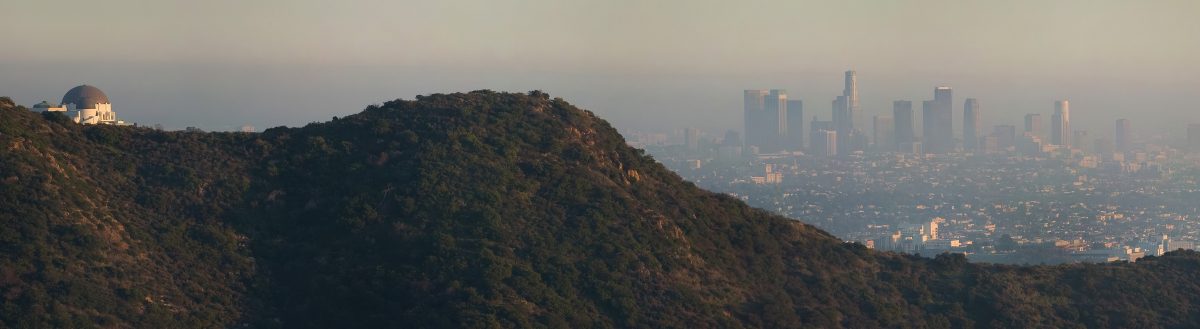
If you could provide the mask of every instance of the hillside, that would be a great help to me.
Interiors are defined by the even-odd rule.
[[[74,125],[58,115],[33,113],[0,99],[0,288],[0,328],[295,327],[897,327],[1200,327],[1199,254],[1178,252],[1133,263],[1028,267],[969,264],[963,257],[944,255],[933,259],[874,252],[856,244],[846,244],[813,227],[753,209],[732,198],[698,189],[630,146],[604,120],[543,93],[514,94],[479,91],[460,94],[438,94],[388,102],[350,116],[296,128],[274,128],[258,134],[162,132],[143,128]]]

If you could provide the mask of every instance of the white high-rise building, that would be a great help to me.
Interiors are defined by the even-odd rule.
[[[862,122],[859,95],[857,85],[856,71],[850,70],[845,72],[844,87],[843,96],[846,96],[848,111],[851,127],[855,129],[860,129],[863,124]]]
[[[744,90],[744,137],[745,147],[748,149],[752,146],[762,147],[764,141],[768,135],[766,134],[767,130],[762,123],[766,119],[765,108],[765,99],[769,92],[766,90]]]
[[[854,151],[859,151],[866,145],[858,145],[853,138],[863,134],[864,123],[861,112],[857,84],[856,71],[849,70],[845,72],[843,94],[835,98],[833,102],[833,120],[839,141],[838,140],[839,153],[848,154]],[[861,141],[866,142],[865,138]]]
[[[967,98],[964,104],[963,135],[963,149],[968,152],[976,151],[980,145],[979,137],[980,125],[980,106],[978,100],[974,98]]]
[[[1069,110],[1069,101],[1065,100],[1055,101],[1055,110],[1051,117],[1051,138],[1050,143],[1055,145],[1066,146],[1070,146],[1072,135],[1072,131],[1070,127]]]
[[[922,108],[922,128],[923,132],[922,141],[925,153],[942,154],[954,152],[955,144],[953,119],[952,88],[945,86],[937,86],[934,91],[934,100],[924,101]]]

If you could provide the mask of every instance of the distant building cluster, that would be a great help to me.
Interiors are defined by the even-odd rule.
[[[879,154],[948,155],[953,154],[972,155],[1021,156],[1062,159],[1074,162],[1085,168],[1103,168],[1125,172],[1137,172],[1146,166],[1127,159],[1141,152],[1150,153],[1154,147],[1175,145],[1158,140],[1136,139],[1131,119],[1117,119],[1110,135],[1076,129],[1072,124],[1070,100],[1055,100],[1047,113],[1025,113],[1017,125],[1005,124],[984,127],[984,101],[967,97],[962,103],[962,121],[955,120],[956,112],[953,88],[946,86],[935,86],[931,100],[920,101],[919,114],[911,100],[893,100],[891,115],[875,115],[867,122],[863,121],[856,70],[845,71],[842,94],[833,99],[828,120],[805,110],[804,102],[784,89],[743,89],[743,128],[741,132],[730,130],[722,139],[706,135],[700,129],[689,127],[672,133],[627,133],[631,146],[648,147],[683,144],[691,156],[705,156],[725,164],[778,154],[799,154],[829,157],[845,157],[868,153]],[[1188,125],[1186,145],[1174,148],[1200,154],[1200,124]]]
[[[794,117],[803,118],[803,106],[801,100],[788,100],[787,91],[780,89],[770,90],[744,90],[745,147],[755,153],[768,153],[781,152],[787,150],[798,150],[803,144],[803,127],[795,124],[803,120],[788,119]]]
[[[1167,148],[1144,145],[1147,150],[1115,155],[1120,162],[1108,162],[1095,155],[1055,158],[1006,155],[997,156],[956,154],[932,156],[895,153],[869,153],[845,157],[827,157],[809,154],[763,154],[740,161],[719,161],[710,157],[699,159],[678,145],[650,149],[655,157],[702,187],[724,192],[756,206],[819,226],[849,241],[856,241],[876,249],[930,255],[946,252],[961,253],[976,261],[1019,264],[1030,263],[1094,262],[1135,259],[1179,249],[1193,249],[1200,236],[1194,205],[1186,201],[1196,192],[1200,174],[1200,162],[1186,163],[1191,155]]]
[[[81,85],[71,89],[64,95],[60,104],[56,104],[46,101],[33,105],[32,110],[40,112],[60,112],[80,124],[93,124],[126,125],[124,121],[118,119],[106,94],[98,88],[88,85]]]
[[[751,176],[751,181],[756,184],[778,184],[782,183],[783,179],[783,173],[778,171],[773,171],[773,164],[762,164],[763,169],[761,173],[762,175]]]
[[[1013,123],[982,127],[985,102],[972,97],[961,101],[961,118],[956,117],[952,87],[935,86],[931,100],[921,101],[918,110],[910,100],[894,100],[891,115],[876,115],[862,123],[856,72],[847,70],[841,95],[833,99],[829,118],[804,113],[803,102],[781,89],[743,90],[744,129],[713,137],[694,127],[663,133],[626,133],[629,143],[647,149],[655,158],[701,187],[725,193],[760,208],[810,223],[839,236],[881,250],[933,255],[945,252],[962,253],[973,261],[1020,264],[1130,261],[1179,249],[1193,249],[1200,238],[1200,215],[1193,201],[1200,185],[1200,124],[1187,125],[1187,141],[1171,140],[1161,135],[1136,135],[1131,119],[1117,119],[1108,136],[1074,128],[1069,100],[1047,102],[1046,113],[1024,113]]]
[[[937,217],[927,222],[912,224],[901,224],[887,236],[865,241],[869,248],[892,251],[911,253],[934,254],[945,252],[953,252],[962,245],[958,239],[939,239],[939,225],[945,223],[945,218]]]
[[[822,119],[810,112],[806,118],[804,101],[782,89],[752,89],[743,91],[743,124],[740,154],[744,156],[790,152],[798,152],[826,156],[845,156],[861,152],[897,152],[919,154],[997,154],[1012,153],[1028,155],[1039,155],[1087,150],[1100,155],[1103,160],[1115,153],[1128,152],[1136,148],[1131,120],[1122,118],[1115,121],[1112,138],[1100,137],[1096,133],[1073,128],[1069,100],[1055,100],[1049,113],[1029,113],[1024,115],[1023,125],[1000,124],[989,128],[983,126],[983,102],[975,98],[967,98],[962,103],[962,123],[956,122],[953,89],[948,86],[935,86],[932,99],[921,102],[918,114],[911,100],[894,100],[891,115],[876,115],[864,121],[859,99],[856,70],[845,71],[843,92],[833,100],[829,119]],[[1188,126],[1188,148],[1200,153],[1200,124]],[[723,145],[732,146],[727,140]]]
[[[787,91],[780,89],[770,90],[744,90],[744,108],[743,106],[745,133],[744,148],[751,154],[802,151],[805,147],[804,105],[801,99],[788,99]],[[862,117],[855,71],[846,71],[843,93],[832,101],[832,121],[818,121],[814,118],[810,129],[808,147],[816,152],[830,155],[843,154],[864,150],[869,143]]]

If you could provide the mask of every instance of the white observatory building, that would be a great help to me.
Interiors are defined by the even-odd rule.
[[[41,112],[63,112],[75,122],[82,124],[98,124],[125,125],[124,121],[118,120],[110,102],[106,94],[96,87],[88,85],[80,85],[69,90],[63,97],[61,105],[52,104],[44,101],[33,106],[33,110]]]

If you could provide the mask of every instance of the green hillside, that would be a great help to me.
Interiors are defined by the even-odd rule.
[[[614,128],[591,113],[537,91],[524,94],[478,92],[430,95],[371,106],[359,114],[298,128],[273,128],[259,134],[164,132],[144,128],[76,125],[60,115],[34,113],[0,100],[0,324],[0,328],[150,328],[259,327],[263,328],[490,327],[682,327],[900,327],[904,328],[1021,327],[1200,327],[1200,254],[1179,252],[1134,263],[1024,267],[969,264],[960,256],[918,257],[875,252],[856,244],[846,244],[813,227],[753,209],[732,198],[699,189],[626,144]]]

